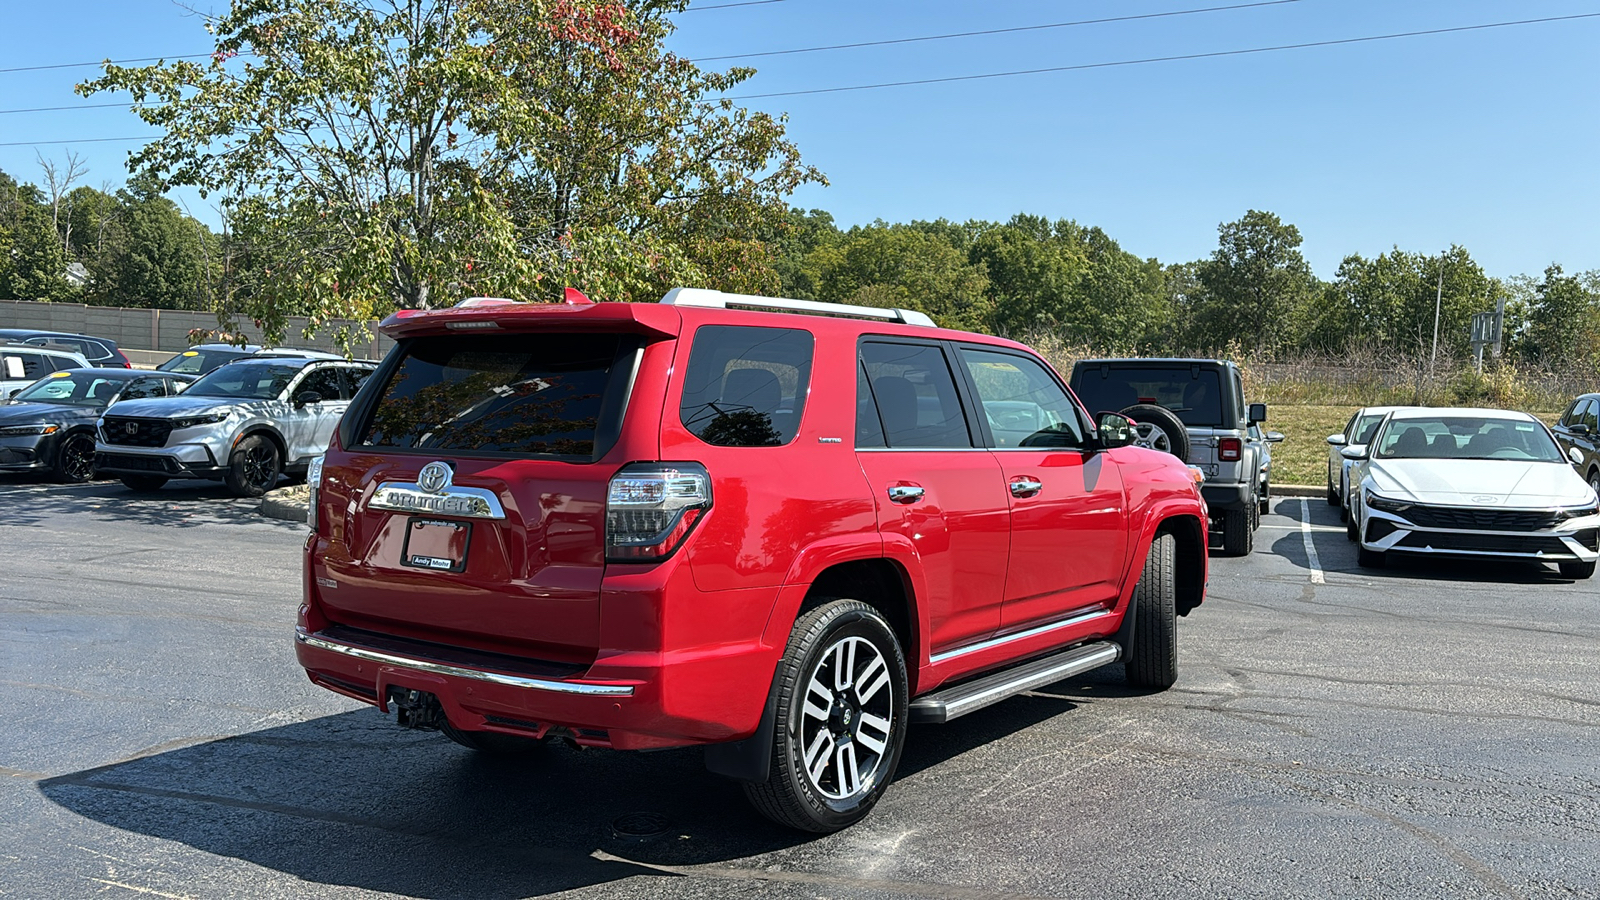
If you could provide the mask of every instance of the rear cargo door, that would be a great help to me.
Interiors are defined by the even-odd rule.
[[[457,646],[574,662],[592,659],[598,640],[598,606],[604,559],[606,489],[617,467],[598,462],[616,440],[641,342],[635,335],[543,332],[533,334],[424,336],[406,340],[375,377],[382,382],[371,401],[355,411],[345,452],[330,454],[324,481],[348,482],[348,513],[324,557],[333,586],[321,595],[331,620],[354,627]]]

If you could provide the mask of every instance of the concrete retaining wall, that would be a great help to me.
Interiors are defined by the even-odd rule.
[[[217,317],[210,312],[89,306],[83,304],[16,301],[0,301],[0,328],[21,328],[78,333],[110,339],[123,348],[178,352],[190,346],[188,335],[192,329],[218,330]],[[302,317],[291,317],[285,333],[284,346],[313,349],[336,350],[330,334],[348,322],[336,321],[310,338],[301,337],[308,320]],[[366,326],[371,339],[351,345],[352,354],[358,358],[381,359],[394,342],[377,333],[374,321]],[[260,343],[260,330],[243,322],[241,330],[252,343]]]

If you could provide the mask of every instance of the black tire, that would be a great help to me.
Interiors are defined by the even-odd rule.
[[[1260,515],[1265,515],[1270,513],[1270,483],[1262,483],[1258,500],[1259,507],[1258,511]]]
[[[141,493],[156,491],[169,481],[167,476],[126,474],[119,476],[119,480],[130,490]]]
[[[1358,544],[1358,565],[1365,568],[1385,568],[1387,560],[1386,553],[1382,551],[1371,550]]]
[[[282,468],[282,458],[275,443],[263,435],[257,434],[245,438],[237,444],[232,454],[224,480],[231,493],[243,497],[260,497],[276,485]]]
[[[1330,472],[1327,482],[1327,491],[1326,498],[1328,505],[1338,507],[1342,506],[1342,499],[1339,495],[1339,490],[1333,483],[1332,477]]]
[[[1557,563],[1560,574],[1564,577],[1576,580],[1588,579],[1594,575],[1596,568],[1596,561],[1587,562],[1569,562]]]
[[[745,795],[758,811],[776,823],[816,834],[838,831],[866,817],[892,779],[904,745],[908,719],[908,692],[904,656],[891,627],[874,608],[854,600],[834,600],[803,615],[795,624],[775,680],[778,693],[769,775],[765,782],[744,784]],[[851,671],[841,678],[838,672],[842,657],[834,651],[842,647],[851,647]],[[821,711],[824,699],[829,703],[826,718],[808,710]],[[857,746],[871,763],[868,768],[856,753]],[[807,766],[808,756],[823,764]],[[867,726],[878,733],[865,734]]]
[[[1160,534],[1152,543],[1142,574],[1130,602],[1130,614],[1134,614],[1133,633],[1127,652],[1125,670],[1127,683],[1140,687],[1164,690],[1175,684],[1177,676],[1176,631],[1176,586],[1175,537],[1170,534]]]
[[[1138,404],[1124,409],[1120,413],[1145,427],[1138,429],[1139,437],[1135,445],[1168,452],[1184,460],[1188,460],[1191,450],[1190,441],[1185,427],[1175,414],[1163,407],[1151,404]]]
[[[1341,517],[1346,526],[1346,536],[1348,541],[1352,542],[1356,542],[1359,537],[1358,527],[1353,514],[1347,509],[1341,509]]]
[[[544,751],[547,745],[546,740],[496,732],[478,731],[463,731],[455,728],[446,721],[440,725],[440,731],[452,741],[462,746],[487,755],[498,756],[525,756]]]
[[[1238,557],[1248,556],[1253,551],[1253,543],[1255,508],[1253,503],[1239,509],[1221,511],[1222,548],[1224,555]]]
[[[1349,510],[1341,505],[1339,512],[1341,521],[1347,523],[1351,521]]]
[[[79,431],[67,435],[58,449],[57,457],[52,473],[57,482],[70,484],[88,482],[94,478],[95,438],[91,432]]]

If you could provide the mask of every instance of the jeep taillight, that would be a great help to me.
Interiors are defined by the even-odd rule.
[[[645,562],[659,560],[671,555],[683,542],[696,523],[712,505],[710,478],[704,467],[695,463],[641,463],[626,466],[613,477],[608,485],[606,517],[606,557],[613,561]]]
[[[1238,462],[1242,457],[1242,441],[1238,438],[1221,438],[1218,447],[1219,451],[1218,456],[1220,461],[1229,462]]]

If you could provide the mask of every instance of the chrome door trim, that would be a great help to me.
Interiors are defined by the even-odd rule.
[[[993,638],[974,644],[930,655],[930,663],[937,664],[953,659],[1045,634],[1111,615],[1113,610],[1098,605],[1081,609],[1068,614],[1066,618],[1037,626],[1018,632]]]
[[[614,697],[632,696],[635,689],[631,686],[559,681],[504,674],[455,666],[443,663],[392,654],[332,641],[297,630],[295,637],[297,643],[362,660],[436,674],[487,682],[512,687],[578,695]]]

